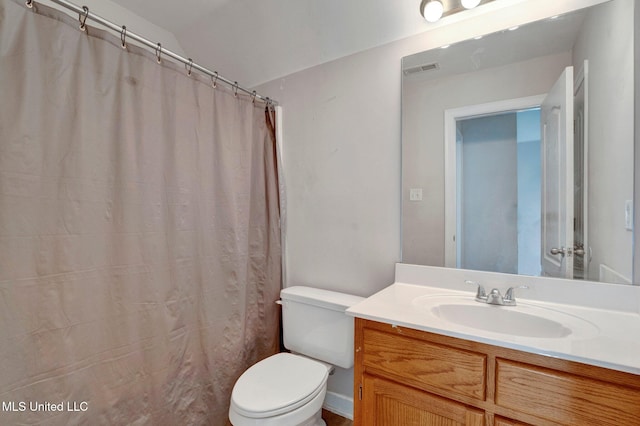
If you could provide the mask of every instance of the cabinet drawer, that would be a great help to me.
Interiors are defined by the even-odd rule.
[[[496,384],[495,401],[497,405],[548,420],[568,425],[635,425],[640,417],[640,390],[622,386],[571,374],[500,359],[498,358],[496,368]]]
[[[486,359],[485,355],[431,343],[400,335],[383,332],[371,329],[364,329],[363,362],[366,371],[390,378],[417,388],[438,393],[445,393],[451,397],[455,395],[481,400],[485,400],[486,378]]]

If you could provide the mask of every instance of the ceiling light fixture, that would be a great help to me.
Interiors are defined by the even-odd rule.
[[[425,19],[429,22],[437,22],[441,18],[444,11],[444,7],[440,0],[422,0],[420,6],[420,12]]]
[[[420,7],[420,12],[427,22],[435,23],[443,17],[447,17],[454,14],[478,7],[479,6],[495,1],[496,0],[421,0]]]
[[[461,0],[461,2],[462,6],[466,9],[472,9],[476,7],[480,4],[481,0]]]

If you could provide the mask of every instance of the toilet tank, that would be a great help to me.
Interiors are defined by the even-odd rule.
[[[281,292],[282,315],[284,346],[291,351],[297,353],[344,368],[351,368],[353,364],[354,340],[354,322],[353,317],[346,315],[345,310],[364,299],[361,297],[325,290],[299,286],[284,288]]]

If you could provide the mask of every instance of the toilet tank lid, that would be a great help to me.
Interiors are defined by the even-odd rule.
[[[293,286],[281,290],[280,295],[282,300],[289,300],[310,305],[317,306],[337,311],[343,311],[365,299],[361,297],[327,290],[314,288],[303,286]]]

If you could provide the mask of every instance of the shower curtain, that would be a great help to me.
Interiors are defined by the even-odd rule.
[[[226,425],[230,393],[235,380],[250,365],[278,350],[278,299],[281,277],[281,261],[277,171],[273,136],[267,124],[264,106],[220,86],[214,89],[208,77],[188,76],[184,67],[164,61],[159,65],[155,54],[132,46],[122,49],[120,37],[90,27],[80,32],[77,19],[38,4],[30,10],[19,0],[0,0],[0,405],[0,424],[85,425]]]

